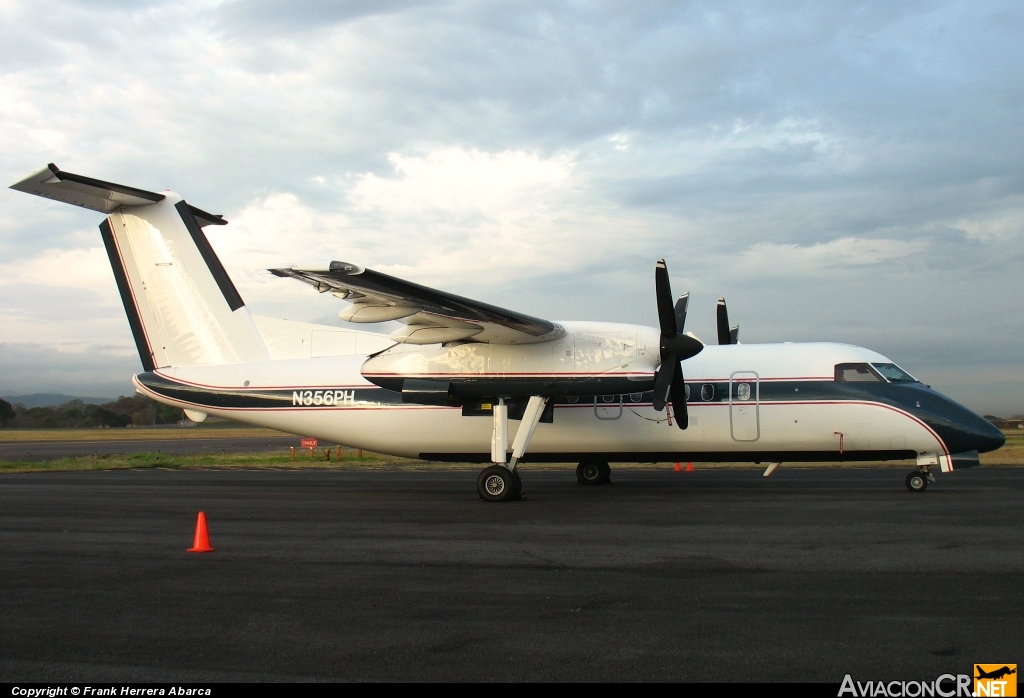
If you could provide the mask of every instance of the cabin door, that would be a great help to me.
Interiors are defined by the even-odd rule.
[[[759,430],[759,377],[757,373],[752,371],[739,371],[733,373],[730,378],[730,388],[729,397],[731,433],[734,440],[744,442],[758,441],[760,435]]]

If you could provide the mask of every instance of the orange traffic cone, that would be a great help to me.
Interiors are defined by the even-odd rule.
[[[187,552],[200,553],[211,552],[216,551],[210,545],[205,512],[199,512],[196,527],[193,547],[187,550]]]
[[[694,471],[693,464],[692,462],[687,462],[686,472],[692,472]]]
[[[681,463],[677,461],[674,465],[674,470],[675,472],[679,472],[682,470]]]

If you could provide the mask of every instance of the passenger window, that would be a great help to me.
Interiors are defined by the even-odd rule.
[[[750,400],[751,394],[751,387],[749,383],[740,383],[737,387],[737,396],[738,400],[742,401],[746,401]]]
[[[704,401],[711,401],[714,397],[715,390],[713,385],[709,384],[704,384],[701,388],[701,399]]]
[[[691,388],[689,384],[685,384],[685,400],[688,401],[690,400],[691,392]]]
[[[835,365],[835,382],[882,382],[880,376],[866,363],[845,363]]]
[[[630,392],[629,397],[632,402],[640,402],[642,398],[642,393],[631,393]]]

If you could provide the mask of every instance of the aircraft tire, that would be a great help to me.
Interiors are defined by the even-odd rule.
[[[919,471],[913,471],[906,476],[906,485],[909,491],[914,492],[923,492],[926,488],[928,483],[926,475]]]
[[[499,465],[493,465],[484,469],[479,475],[477,481],[477,488],[481,499],[490,502],[503,502],[518,498],[521,493],[521,481],[517,484],[517,478],[506,467]]]
[[[522,499],[522,492],[523,484],[521,475],[518,469],[517,469],[512,472],[513,478],[513,492],[511,499],[515,500]]]
[[[583,461],[577,466],[576,473],[579,484],[590,485],[601,485],[609,482],[611,469],[607,462],[599,461]]]

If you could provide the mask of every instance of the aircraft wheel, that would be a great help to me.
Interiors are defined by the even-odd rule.
[[[597,461],[583,461],[577,467],[576,471],[579,484],[592,485],[600,485],[609,482],[610,478],[610,467],[607,462]]]
[[[906,485],[909,491],[914,492],[923,492],[926,488],[928,483],[926,475],[919,471],[913,471],[906,476]]]
[[[477,480],[477,486],[480,497],[486,501],[493,502],[502,502],[518,498],[521,492],[521,480],[512,473],[505,467],[500,465],[492,465],[481,472]]]

